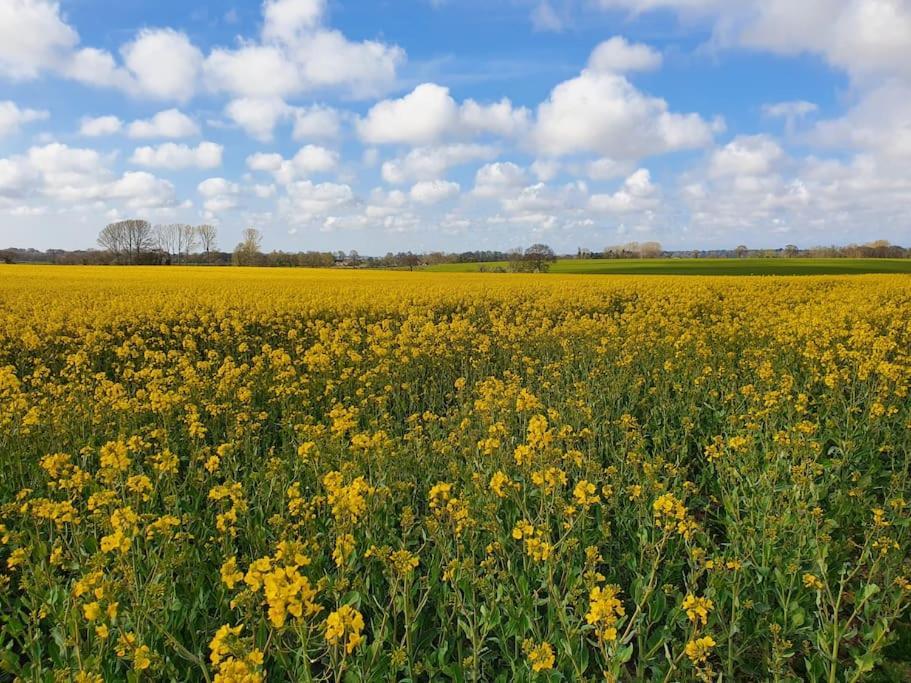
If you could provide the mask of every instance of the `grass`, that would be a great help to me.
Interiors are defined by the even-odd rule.
[[[551,268],[551,273],[584,274],[724,275],[808,275],[886,273],[911,273],[911,259],[812,259],[751,258],[747,259],[658,259],[636,260],[580,259],[560,259]],[[466,263],[444,264],[427,267],[426,270],[440,272],[478,272],[482,266],[489,270],[507,267],[506,261],[486,263]]]

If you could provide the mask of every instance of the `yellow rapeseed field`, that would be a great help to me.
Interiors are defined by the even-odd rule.
[[[0,267],[0,679],[85,682],[124,680],[286,681],[779,680],[854,681],[887,674],[890,646],[911,602],[908,513],[911,442],[911,278],[904,276],[769,278],[541,276],[240,269]]]

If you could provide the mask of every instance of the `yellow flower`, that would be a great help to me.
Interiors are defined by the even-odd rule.
[[[555,662],[554,650],[549,643],[545,642],[535,645],[533,641],[526,639],[523,644],[523,649],[526,653],[529,664],[534,672],[550,671],[553,667]]]
[[[429,504],[432,511],[444,505],[451,498],[452,484],[444,482],[439,482],[433,486],[432,486],[428,494]]]
[[[511,480],[508,475],[499,470],[492,475],[489,486],[492,492],[500,498],[506,497],[505,487],[511,485]]]
[[[349,534],[342,534],[336,540],[335,547],[332,553],[332,557],[337,567],[341,567],[345,565],[348,559],[355,549],[355,540],[353,535]]]
[[[83,605],[83,613],[86,620],[90,622],[95,621],[100,616],[101,612],[100,606],[97,601],[94,601]]]
[[[714,607],[714,603],[710,598],[698,597],[692,594],[688,594],[683,601],[682,606],[686,613],[689,620],[695,624],[701,623],[706,626],[709,613]]]
[[[616,640],[617,634],[617,625],[621,617],[625,616],[625,610],[622,603],[617,596],[621,593],[618,585],[608,585],[603,587],[596,586],[591,589],[589,597],[590,607],[585,619],[587,623],[594,626],[597,637],[603,641],[612,642]]]
[[[805,587],[816,590],[823,590],[824,586],[823,582],[818,577],[811,573],[804,573],[802,580]]]
[[[325,622],[325,635],[327,642],[331,645],[337,645],[344,642],[345,652],[349,654],[363,641],[362,633],[364,626],[363,618],[360,612],[348,605],[343,605],[337,610],[329,614]]]
[[[133,659],[134,665],[134,670],[141,671],[148,669],[151,664],[150,651],[149,647],[145,645],[141,645],[134,653]]]
[[[409,575],[419,566],[419,558],[407,550],[402,549],[393,552],[390,558],[393,568],[399,575],[404,577]]]
[[[574,488],[573,495],[576,502],[581,506],[586,507],[600,503],[600,498],[597,494],[595,485],[583,479],[578,482]]]
[[[80,670],[74,677],[74,683],[104,683],[103,677],[99,674],[94,674]]]
[[[228,589],[232,589],[235,587],[236,583],[243,579],[244,573],[238,570],[236,558],[235,556],[231,556],[221,566],[220,571],[221,579]]]
[[[297,618],[308,617],[318,613],[322,608],[313,602],[318,590],[311,585],[309,579],[301,575],[296,567],[285,567],[276,569],[266,574],[263,578],[263,585],[264,593],[268,606],[268,617],[274,627],[279,628],[284,626],[288,615]]]
[[[18,548],[13,550],[7,560],[7,567],[11,570],[25,562],[28,557],[28,553],[26,549],[22,548]]]
[[[703,637],[698,638],[688,641],[685,648],[685,653],[692,663],[697,666],[706,662],[711,651],[711,649],[717,644],[711,636],[708,635]]]

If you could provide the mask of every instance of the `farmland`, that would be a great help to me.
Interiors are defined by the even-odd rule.
[[[825,275],[879,273],[911,273],[911,259],[801,258],[797,259],[773,258],[701,258],[697,259],[559,259],[550,269],[550,273],[573,274],[693,275]],[[427,270],[438,272],[475,272],[486,270],[508,269],[507,261],[486,263],[455,263],[430,266]]]
[[[906,275],[687,277],[657,275],[586,277],[562,273],[562,261],[547,275],[311,270],[0,266],[0,675],[29,680],[385,681],[390,680],[901,680],[908,674],[907,619],[911,588],[908,504],[911,463],[911,280]]]

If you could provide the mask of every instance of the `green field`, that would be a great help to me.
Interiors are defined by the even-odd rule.
[[[911,259],[856,259],[762,258],[732,259],[661,259],[631,260],[589,259],[560,259],[551,268],[551,273],[606,274],[707,275],[810,275],[878,273],[911,273]],[[485,263],[458,263],[429,266],[425,270],[443,272],[477,272],[483,267],[490,271],[507,267],[506,261]]]

